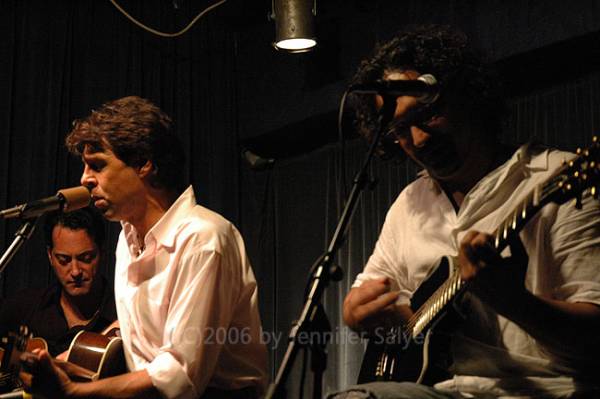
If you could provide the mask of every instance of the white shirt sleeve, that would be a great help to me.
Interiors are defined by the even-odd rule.
[[[181,261],[179,275],[173,288],[162,339],[163,344],[156,356],[147,366],[147,370],[153,383],[162,394],[169,398],[186,398],[199,397],[205,389],[214,371],[224,342],[221,338],[230,324],[239,289],[240,278],[234,267],[224,256],[212,250],[203,249],[190,255]]]
[[[402,232],[399,226],[398,220],[405,220],[404,212],[399,204],[399,198],[389,210],[373,252],[363,270],[356,278],[353,287],[357,287],[361,285],[366,281],[387,277],[390,281],[392,290],[399,290],[400,294],[397,303],[402,304],[409,304],[412,294],[408,287],[405,263],[400,257],[401,250],[399,246],[404,244],[402,237]]]
[[[588,302],[600,305],[600,204],[590,196],[586,195],[583,200],[583,209],[579,210],[569,203],[559,207],[555,222],[551,228],[550,237],[550,243],[555,260],[560,266],[555,283],[554,295],[556,299],[572,302]]]

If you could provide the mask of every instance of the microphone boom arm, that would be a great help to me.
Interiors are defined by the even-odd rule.
[[[342,245],[353,214],[362,192],[369,183],[368,168],[377,148],[378,143],[384,130],[393,118],[396,105],[395,99],[389,96],[384,96],[384,103],[379,116],[379,127],[371,143],[364,161],[354,179],[352,188],[332,238],[325,253],[319,257],[311,269],[311,274],[307,288],[307,294],[300,316],[291,329],[288,338],[288,347],[274,379],[268,388],[265,399],[283,399],[287,397],[285,385],[300,347],[307,346],[311,349],[313,358],[312,366],[314,374],[313,393],[313,399],[322,399],[322,376],[326,367],[326,339],[317,340],[317,343],[302,343],[299,338],[304,334],[318,332],[322,338],[331,328],[321,304],[321,299],[330,281],[340,281],[344,275],[341,268],[333,264],[335,254]]]
[[[4,253],[0,259],[0,278],[4,270],[8,264],[26,241],[31,237],[35,229],[38,218],[32,218],[30,219],[25,219],[20,227],[15,234],[13,241]]]

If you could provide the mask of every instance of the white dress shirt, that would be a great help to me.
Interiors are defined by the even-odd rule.
[[[407,304],[420,285],[433,271],[444,255],[457,256],[462,238],[470,230],[492,233],[537,185],[546,181],[564,158],[572,158],[573,154],[524,145],[504,164],[486,176],[467,193],[458,213],[436,183],[425,173],[404,189],[389,211],[374,251],[363,271],[357,277],[354,287],[374,278],[388,277],[401,294],[398,303]],[[453,339],[452,348],[455,378],[435,387],[476,395],[488,393],[503,397],[538,397],[541,393],[560,396],[573,390],[577,366],[583,364],[583,359],[551,359],[548,354],[534,339],[514,323],[497,314],[489,307],[471,296],[472,311],[476,313]],[[583,210],[577,210],[570,204],[562,205],[548,204],[519,233],[529,257],[525,286],[533,295],[571,302],[585,302],[600,304],[600,210],[597,201],[585,196]]]
[[[177,200],[145,236],[143,246],[138,242],[136,229],[130,223],[123,223],[116,251],[115,298],[128,368],[132,371],[146,369],[156,389],[166,398],[198,398],[208,386],[230,390],[254,386],[260,394],[266,385],[267,351],[261,340],[261,324],[258,310],[256,281],[247,258],[242,238],[236,228],[221,216],[197,204],[191,185]]]

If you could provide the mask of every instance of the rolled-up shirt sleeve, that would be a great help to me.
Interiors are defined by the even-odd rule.
[[[155,387],[167,398],[190,398],[199,397],[206,388],[214,371],[222,348],[225,342],[238,295],[240,278],[235,269],[227,258],[213,250],[202,249],[194,252],[180,262],[178,277],[174,283],[167,312],[162,340],[163,344],[155,358],[147,365],[146,369]]]
[[[412,293],[409,289],[410,284],[407,280],[406,270],[404,261],[400,255],[402,251],[398,249],[405,244],[405,238],[402,227],[398,225],[398,220],[406,220],[406,212],[401,203],[402,193],[399,199],[393,204],[387,214],[373,252],[369,258],[362,272],[358,274],[353,284],[353,287],[359,287],[366,281],[382,278],[388,278],[391,285],[391,289],[399,291],[399,296],[397,303],[402,304],[409,303]]]
[[[197,204],[191,185],[171,206],[158,222],[145,234],[143,246],[139,241],[137,229],[128,222],[122,222],[123,229],[117,245],[115,275],[115,297],[125,357],[129,371],[146,370],[158,391],[166,398],[185,398],[200,397],[208,386],[223,390],[253,389],[258,393],[263,392],[267,377],[267,353],[265,345],[261,341],[261,324],[258,308],[257,285],[241,236],[235,226],[219,215]]]
[[[560,265],[553,297],[557,299],[572,302],[586,302],[600,305],[600,256],[600,204],[587,193],[584,196],[582,209],[577,209],[569,204],[559,207],[554,225],[552,226],[550,243],[555,264]]]

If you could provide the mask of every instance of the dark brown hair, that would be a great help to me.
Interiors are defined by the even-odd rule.
[[[66,144],[69,151],[80,156],[88,145],[92,151],[112,150],[119,159],[129,166],[138,167],[144,165],[147,161],[151,161],[154,167],[152,183],[154,187],[182,192],[185,187],[183,176],[183,168],[185,164],[185,157],[180,141],[173,132],[173,124],[168,115],[150,101],[136,96],[129,96],[105,103],[98,109],[92,111],[88,117],[74,121],[72,130],[66,138]]]

